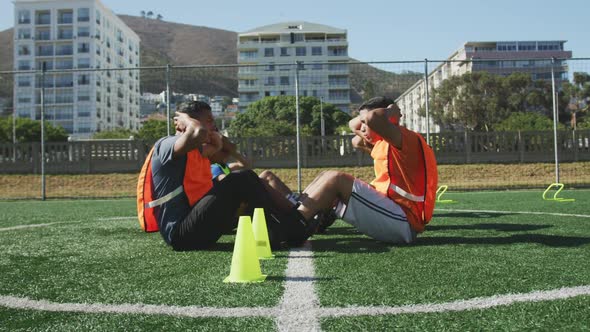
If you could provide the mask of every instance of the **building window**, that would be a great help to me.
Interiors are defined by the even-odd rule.
[[[89,43],[78,43],[78,47],[77,52],[80,53],[89,53],[90,49],[90,47]]]
[[[281,76],[280,79],[280,85],[289,85],[289,77],[287,76]]]
[[[257,57],[258,52],[254,50],[255,51],[240,51],[239,55],[239,59],[242,60],[244,60],[253,59]]]
[[[328,70],[333,71],[344,71],[348,69],[348,65],[345,63],[335,63],[333,64],[329,64],[328,66]]]
[[[30,11],[28,10],[19,10],[18,13],[18,24],[30,24],[31,22]]]
[[[31,70],[31,62],[28,60],[19,60],[18,63],[18,70]]]
[[[287,56],[291,55],[289,53],[289,48],[287,47],[281,47],[280,50],[280,56]]]
[[[38,25],[47,25],[51,23],[50,14],[50,12],[48,11],[37,11],[36,14],[35,23]]]
[[[39,41],[48,40],[52,39],[51,38],[50,30],[48,29],[37,29],[35,39]]]
[[[41,61],[37,61],[36,68],[38,70],[43,70],[43,65],[45,65],[45,69],[48,70],[53,70],[54,68],[54,62],[50,60],[49,61],[45,60]]]
[[[275,77],[267,77],[265,83],[266,86],[274,86],[275,84]]]
[[[69,10],[59,10],[58,13],[58,24],[72,24],[73,22],[73,11]]]
[[[64,75],[60,75],[56,77],[56,87],[73,87],[73,75],[71,74],[66,74]]]
[[[296,47],[296,56],[306,56],[306,47]]]
[[[274,64],[270,64],[266,66],[265,70],[268,71],[273,71],[275,70],[275,66]]]
[[[56,60],[55,65],[56,69],[72,69],[73,67],[73,61],[70,59],[59,59],[61,60]]]
[[[96,22],[99,26],[101,23],[101,15],[99,10],[96,10],[95,12]]]
[[[312,70],[321,70],[323,69],[323,65],[320,63],[313,63],[312,66]]]
[[[301,71],[301,70],[305,70],[305,66],[304,63],[297,63],[297,69]]]
[[[79,58],[78,61],[77,67],[80,68],[90,68],[90,59],[88,58]]]
[[[322,47],[320,46],[314,46],[311,48],[312,56],[321,56],[322,54]]]
[[[332,90],[330,91],[329,92],[329,97],[327,97],[331,100],[336,100],[349,99],[349,91],[347,90]]]
[[[77,37],[89,37],[90,35],[90,28],[88,27],[78,27]]]
[[[90,84],[89,75],[87,74],[81,74],[79,75],[78,76],[78,85],[88,85]]]
[[[61,27],[58,31],[58,39],[63,40],[68,39],[72,39],[73,37],[73,29],[69,27],[65,28]]]
[[[71,44],[60,44],[56,45],[56,55],[59,56],[72,55],[73,53],[73,45]]]
[[[77,12],[77,21],[80,22],[88,22],[90,19],[89,12],[89,8],[79,8]]]
[[[39,45],[37,49],[37,55],[40,56],[53,56],[53,45]]]
[[[18,50],[18,55],[26,56],[27,55],[31,55],[31,51],[28,45],[19,45]]]
[[[21,76],[17,78],[17,81],[18,87],[30,87],[31,85],[31,77],[29,76]]]
[[[332,48],[328,48],[328,55],[331,56],[347,56],[347,49],[344,47],[334,47]]]
[[[30,39],[31,37],[31,30],[28,28],[20,28],[22,29],[18,29],[18,39],[21,40],[26,39]]]
[[[274,48],[265,48],[264,51],[264,56],[267,57],[274,57]]]

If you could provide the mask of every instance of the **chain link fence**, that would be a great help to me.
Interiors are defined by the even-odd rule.
[[[201,100],[210,104],[219,126],[259,168],[289,168],[293,171],[279,170],[293,189],[307,185],[322,167],[342,168],[367,181],[372,180],[371,158],[353,149],[345,124],[361,103],[374,96],[387,96],[395,99],[403,114],[401,124],[424,135],[436,151],[441,182],[455,189],[487,189],[542,188],[553,182],[582,187],[590,185],[590,119],[587,115],[590,98],[589,59],[516,59],[460,61],[360,62],[305,62],[204,66],[172,66],[107,69],[85,68],[86,64],[77,64],[78,69],[64,69],[72,66],[57,58],[11,72],[0,72],[1,133],[0,150],[0,199],[76,197],[117,197],[134,195],[136,175],[155,137],[170,134],[170,122],[177,104],[189,100]],[[252,124],[247,132],[240,117],[250,108],[276,107],[268,113],[269,121]],[[129,134],[123,139],[92,139],[96,133],[117,132]],[[296,97],[295,112],[279,101],[281,96]],[[24,119],[44,120],[44,126],[29,128]],[[541,115],[535,118],[511,119],[514,113]],[[149,131],[155,120],[168,123]],[[61,127],[69,138],[58,135]],[[551,125],[539,123],[543,119]]]

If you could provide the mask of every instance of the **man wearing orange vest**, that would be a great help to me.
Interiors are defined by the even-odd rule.
[[[217,185],[213,186],[209,157],[222,148],[222,137],[216,132],[210,105],[196,101],[180,104],[174,118],[176,135],[164,137],[156,142],[151,159],[151,179],[153,199],[149,204],[155,213],[159,230],[164,240],[176,250],[197,250],[211,247],[224,233],[232,231],[237,225],[236,212],[241,204],[245,203],[253,208],[260,207],[265,209],[270,240],[274,246],[283,242],[298,246],[310,236],[315,226],[305,221],[295,209],[284,210],[276,206],[258,176],[252,171],[231,173]]]
[[[415,240],[416,234],[422,232],[426,223],[431,219],[437,183],[436,163],[432,150],[425,142],[421,135],[399,125],[401,114],[400,110],[391,98],[377,97],[366,102],[359,107],[359,115],[349,122],[350,129],[357,135],[352,139],[355,147],[371,154],[374,161],[376,179],[368,184],[348,174],[336,171],[327,171],[321,174],[304,190],[302,203],[297,210],[309,221],[317,213],[336,206],[336,215],[354,226],[361,232],[375,239],[390,243],[410,243]]]

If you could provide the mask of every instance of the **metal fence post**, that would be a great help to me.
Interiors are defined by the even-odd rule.
[[[45,165],[45,131],[44,127],[45,113],[45,85],[46,81],[45,77],[46,71],[46,62],[44,61],[42,65],[41,86],[40,98],[41,110],[41,120],[40,124],[41,128],[41,142],[40,140],[41,148],[41,199],[44,201],[46,198],[46,188]]]
[[[559,169],[558,151],[557,132],[557,124],[558,120],[557,105],[556,91],[554,70],[555,58],[551,58],[551,72],[552,90],[553,112],[553,118],[554,140],[554,146],[555,168],[555,183],[559,183],[560,178]]]
[[[424,62],[425,68],[424,66],[424,71],[425,93],[425,101],[426,123],[426,140],[429,145],[430,145],[430,126],[429,105],[429,89],[428,68],[428,60],[429,59],[425,58]]]
[[[166,112],[167,112],[166,116],[167,122],[166,120],[167,126],[167,135],[170,136],[170,99],[171,101],[170,94],[170,73],[171,65],[167,63],[166,70]]]
[[[471,139],[468,131],[465,131],[464,133],[465,141],[466,163],[470,163],[471,161]]]
[[[519,159],[522,164],[525,160],[525,146],[521,131],[519,129],[518,134],[518,143]]]
[[[578,144],[576,136],[576,129],[572,130],[572,141],[573,157],[573,161],[576,162],[578,161]]]
[[[301,162],[300,149],[301,145],[300,130],[300,115],[299,92],[299,67],[300,61],[295,61],[295,86],[296,108],[296,142],[297,148],[296,146],[297,160],[297,174],[298,192],[300,193],[302,192],[301,187],[302,187],[301,182]]]

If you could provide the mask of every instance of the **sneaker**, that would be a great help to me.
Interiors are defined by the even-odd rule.
[[[331,226],[335,221],[337,219],[337,215],[333,209],[332,209],[327,212],[321,212],[316,215],[314,219],[316,219],[318,223],[317,233],[323,234],[326,233],[327,228]]]

